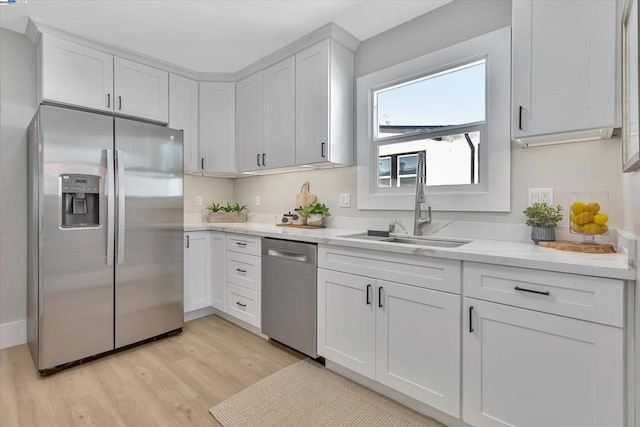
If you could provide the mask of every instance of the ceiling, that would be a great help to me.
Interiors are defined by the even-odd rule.
[[[334,22],[362,41],[443,5],[452,0],[278,0],[96,0],[86,1],[70,0],[27,0],[27,4],[0,5],[0,26],[21,33],[25,32],[29,17],[89,39],[150,56],[198,72],[234,73],[329,22]]]

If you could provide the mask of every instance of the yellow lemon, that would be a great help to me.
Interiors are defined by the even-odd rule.
[[[586,206],[585,203],[577,201],[573,203],[570,208],[573,213],[577,215],[585,211]]]
[[[602,213],[599,213],[594,216],[593,222],[599,225],[603,225],[608,221],[608,217],[606,214]]]
[[[586,234],[601,234],[602,232],[600,225],[593,223],[587,223],[589,224],[585,224],[582,228],[582,232]]]
[[[569,218],[571,222],[574,222],[575,216],[575,215],[572,211],[570,214],[570,218]]]
[[[572,223],[571,226],[571,230],[576,233],[581,233],[582,231],[582,226],[578,225],[579,224]]]
[[[584,225],[592,222],[594,217],[593,213],[585,211],[581,213],[580,213],[575,216],[575,223],[579,225]]]
[[[592,213],[595,215],[596,214],[600,211],[600,205],[596,202],[592,202],[588,204],[587,204],[584,210]]]
[[[602,224],[604,225],[601,225],[601,233],[603,233],[603,234],[608,232],[608,226],[606,224]]]

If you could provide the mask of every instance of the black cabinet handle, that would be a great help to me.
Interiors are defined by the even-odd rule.
[[[379,287],[378,290],[378,307],[381,308],[383,307],[382,300],[382,293],[383,287]]]
[[[122,108],[122,97],[120,96],[118,96],[119,106],[119,110],[123,109]]]
[[[242,307],[246,307],[246,304],[243,304],[239,302],[236,302],[237,305]]]
[[[188,234],[186,237],[186,248],[189,248],[190,246],[190,240]]]
[[[551,295],[549,291],[540,291],[523,288],[517,286],[516,285],[514,289],[518,291],[526,292],[543,295],[547,296]]]
[[[242,247],[246,247],[247,245],[246,243],[240,242],[236,242],[236,245]]]
[[[470,306],[469,309],[469,333],[473,333],[474,331],[472,322],[473,318],[473,306]]]
[[[256,162],[258,167],[260,166],[260,155],[258,152],[257,157],[257,158]]]
[[[325,152],[325,144],[323,141],[321,144],[321,157],[324,158],[326,157]]]
[[[519,130],[523,130],[522,123],[522,117],[523,107],[521,106],[519,106],[519,127],[518,125]]]
[[[265,160],[266,154],[264,153],[262,153],[262,166],[266,166]]]
[[[370,294],[372,287],[371,283],[370,285],[369,283],[366,288],[366,304],[369,305],[371,304]]]
[[[243,270],[243,269],[236,268],[236,271],[240,273],[247,273],[247,270]]]
[[[201,169],[203,170],[205,169],[204,162],[204,157],[202,157],[201,160]]]
[[[108,93],[107,96],[107,108],[110,108],[110,93]]]

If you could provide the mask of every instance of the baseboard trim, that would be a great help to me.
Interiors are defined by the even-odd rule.
[[[3,349],[26,343],[27,341],[27,324],[26,319],[22,320],[0,324],[0,349]]]
[[[208,316],[215,313],[213,307],[205,307],[203,308],[184,313],[184,322],[188,322],[199,318]]]

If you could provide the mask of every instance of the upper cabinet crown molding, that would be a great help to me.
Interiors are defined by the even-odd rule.
[[[205,81],[236,82],[235,73],[198,72],[127,49],[114,47],[94,40],[92,40],[42,22],[36,19],[30,18],[25,35],[34,45],[38,45],[42,34],[46,34],[93,49],[125,59],[152,67],[161,69],[171,73],[197,81]]]
[[[512,139],[524,146],[541,145],[552,143],[573,142],[611,137],[613,128],[620,126],[620,118],[616,106],[620,100],[620,91],[616,76],[621,68],[616,46],[620,27],[616,14],[616,1],[579,2],[564,0],[549,2],[522,0],[513,3],[512,84]]]
[[[259,71],[263,70],[320,42],[326,39],[332,39],[350,51],[354,53],[360,43],[358,39],[336,24],[332,22],[330,22],[284,47],[264,57],[239,71],[235,75],[237,81],[241,80]]]

